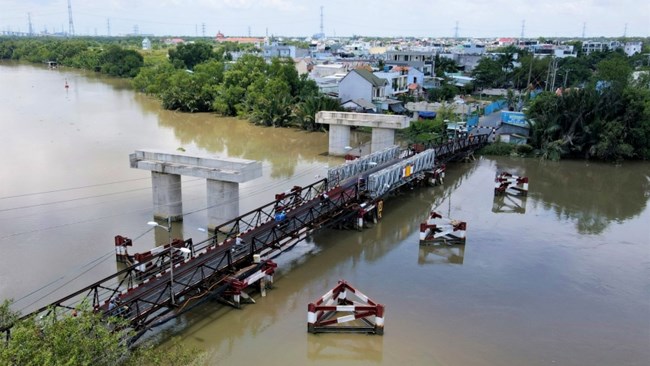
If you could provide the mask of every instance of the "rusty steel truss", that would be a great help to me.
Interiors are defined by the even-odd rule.
[[[31,317],[45,313],[61,314],[74,311],[84,302],[95,311],[107,315],[119,316],[127,320],[138,335],[188,310],[208,299],[241,292],[241,281],[248,281],[252,278],[260,279],[273,273],[276,265],[269,259],[288,249],[317,229],[333,225],[346,220],[357,220],[359,211],[377,204],[371,197],[363,196],[367,188],[361,183],[367,175],[393,165],[388,158],[362,173],[328,186],[328,179],[323,179],[305,187],[294,187],[288,191],[277,195],[275,200],[231,220],[215,228],[214,236],[194,244],[191,239],[184,241],[178,240],[164,250],[142,257],[139,262],[24,316]],[[430,147],[435,150],[435,156],[438,164],[461,158],[487,143],[487,135],[479,135]],[[174,248],[186,247],[192,251],[189,258],[174,254]],[[409,149],[400,154],[402,159],[414,156],[415,151]],[[149,267],[143,275],[142,266]],[[247,286],[254,284],[246,282]]]

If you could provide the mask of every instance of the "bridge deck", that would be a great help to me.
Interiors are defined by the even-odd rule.
[[[250,268],[253,263],[253,254],[264,256],[284,250],[305,237],[313,230],[355,216],[360,204],[358,188],[359,179],[391,166],[414,154],[414,149],[396,159],[384,162],[341,182],[335,187],[328,189],[326,179],[316,182],[296,193],[292,205],[286,208],[286,218],[280,222],[274,220],[273,211],[285,201],[280,199],[238,217],[218,227],[215,236],[194,246],[193,257],[174,263],[172,284],[169,263],[156,274],[142,281],[137,280],[137,265],[132,266],[38,310],[26,316],[49,311],[53,308],[73,309],[84,299],[91,299],[94,309],[110,315],[118,314],[128,319],[136,330],[147,329],[171,312],[183,307],[193,299],[227,288],[227,279],[237,272]],[[430,147],[435,149],[437,162],[446,162],[472,151],[486,143],[487,134]],[[109,311],[109,299],[119,297],[120,306]],[[237,248],[235,239],[239,232],[244,245]],[[152,256],[150,262],[170,253],[166,251]],[[325,191],[330,199],[324,200],[320,197]],[[172,304],[172,292],[176,301]]]

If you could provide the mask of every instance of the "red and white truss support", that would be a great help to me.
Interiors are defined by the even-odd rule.
[[[442,184],[444,180],[446,168],[445,164],[435,166],[431,171],[426,171],[425,174],[427,184],[434,186]]]
[[[256,303],[245,290],[250,287],[256,284],[259,284],[259,290],[262,296],[266,297],[266,290],[271,288],[273,284],[275,271],[277,267],[276,263],[270,260],[265,260],[260,269],[244,278],[239,278],[236,276],[229,277],[225,280],[228,284],[228,289],[223,294],[220,300],[227,304],[239,309],[241,306],[242,300],[248,303]]]
[[[506,194],[513,195],[527,195],[528,191],[528,177],[523,177],[515,176],[511,174],[506,172],[498,173],[495,179],[495,195],[502,195]]]
[[[132,240],[126,237],[120,235],[116,235],[114,239],[115,241],[115,245],[116,261],[120,263],[132,263],[133,259],[134,259],[132,255],[129,255],[128,250],[127,252],[127,247],[133,245]]]
[[[466,222],[442,217],[443,216],[432,209],[426,221],[422,222],[420,226],[420,243],[422,244],[439,242],[458,243],[464,243],[466,238],[466,232],[467,226]]]
[[[375,302],[359,291],[350,286],[346,281],[339,281],[336,287],[329,291],[315,302],[308,304],[308,333],[334,332],[357,333],[367,333],[383,335],[384,331],[385,306]]]

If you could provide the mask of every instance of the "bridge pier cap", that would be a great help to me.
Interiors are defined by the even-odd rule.
[[[347,112],[321,111],[316,114],[316,123],[330,124],[329,154],[338,156],[345,155],[348,151],[344,148],[350,145],[349,130],[350,126],[363,127],[369,127],[373,129],[373,133],[371,147],[371,152],[375,152],[394,145],[394,130],[403,129],[409,127],[410,121],[409,116]]]
[[[220,222],[208,222],[208,226],[214,227],[238,215],[239,206],[238,197],[238,185],[245,182],[262,176],[262,162],[235,158],[226,158],[204,155],[181,153],[172,153],[149,149],[143,149],[129,155],[131,168],[147,170],[151,171],[154,194],[154,215],[163,218],[169,217],[178,222],[182,217],[182,204],[177,203],[181,200],[180,175],[202,178],[208,180],[208,201],[209,207],[235,215],[226,218],[214,212],[208,213],[209,221],[220,220]],[[225,193],[223,189],[212,189],[210,182],[225,182],[228,188]],[[170,184],[168,180],[160,179],[165,176],[175,176]],[[233,198],[237,198],[237,202],[233,202]]]

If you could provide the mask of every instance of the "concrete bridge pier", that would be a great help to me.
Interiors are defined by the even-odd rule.
[[[329,132],[329,154],[334,155],[345,155],[348,153],[348,149],[345,147],[349,147],[350,141],[350,126],[346,125],[330,125]]]
[[[329,124],[329,145],[328,152],[330,155],[341,156],[345,155],[349,152],[344,148],[350,144],[350,126],[364,127],[368,127],[372,128],[372,134],[371,153],[383,150],[383,149],[394,145],[395,130],[407,128],[410,123],[409,116],[345,112],[321,111],[316,114],[316,123]]]
[[[170,153],[152,150],[139,150],[129,156],[131,168],[147,170],[152,172],[154,210],[154,216],[159,219],[165,219],[169,218],[173,221],[182,221],[182,210],[181,175],[197,177],[206,179],[208,208],[208,229],[212,231],[218,226],[239,216],[239,184],[262,176],[262,167],[261,162],[234,158],[220,158],[209,156],[199,156],[180,153]]]
[[[372,131],[371,152],[376,152],[391,147],[395,145],[395,130],[386,128],[373,128]]]
[[[181,176],[177,174],[170,174],[151,171],[152,180],[153,202],[153,214],[155,219],[171,219],[171,221],[182,221],[182,203]]]
[[[208,228],[211,232],[220,224],[239,216],[239,183],[210,179],[206,179],[208,207]]]

